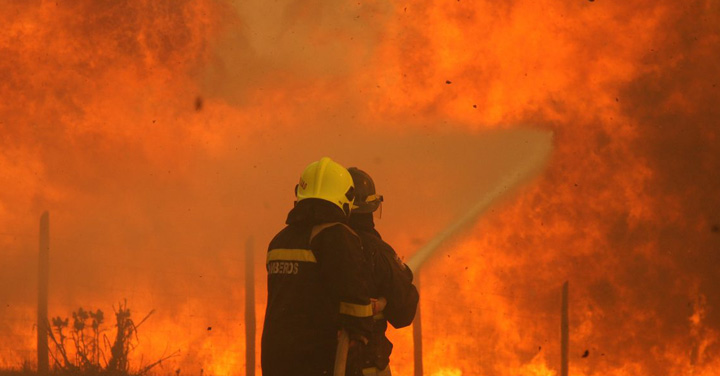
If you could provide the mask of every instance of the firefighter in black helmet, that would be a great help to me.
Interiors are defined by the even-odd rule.
[[[345,329],[358,344],[366,342],[372,333],[373,313],[367,285],[369,266],[358,237],[346,224],[354,199],[352,178],[344,167],[327,157],[310,164],[304,171],[296,188],[297,201],[286,220],[287,226],[275,236],[269,244],[267,256],[268,286],[268,299],[262,336],[261,363],[263,376],[309,376],[332,375],[335,359],[339,331]]]
[[[390,376],[389,358],[392,350],[392,344],[385,335],[388,322],[396,328],[401,328],[410,325],[414,318],[419,298],[418,291],[412,283],[413,275],[410,269],[403,263],[390,245],[383,241],[374,224],[373,213],[382,208],[383,196],[377,194],[373,180],[367,173],[357,168],[352,167],[348,169],[353,179],[355,190],[355,200],[349,223],[353,230],[360,236],[366,256],[371,261],[372,275],[370,290],[374,311],[374,323],[373,332],[366,346],[351,347],[348,364],[363,364],[359,369],[352,369],[351,376]]]

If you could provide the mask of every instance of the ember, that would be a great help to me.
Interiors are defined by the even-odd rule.
[[[36,359],[38,218],[46,209],[51,213],[48,312],[52,318],[85,306],[111,313],[112,303],[124,298],[138,312],[156,311],[140,333],[129,367],[180,352],[153,369],[160,374],[241,374],[245,367],[245,321],[256,311],[260,328],[265,300],[264,248],[293,201],[292,188],[302,167],[324,155],[370,170],[386,198],[381,226],[383,235],[405,259],[461,215],[508,172],[522,165],[539,145],[553,148],[545,167],[472,224],[422,268],[421,299],[425,375],[560,375],[561,288],[569,281],[569,375],[720,375],[720,195],[718,124],[720,117],[720,5],[714,1],[641,2],[516,0],[512,1],[428,1],[420,3],[178,0],[76,1],[9,1],[0,6],[0,206],[0,368],[17,368]],[[392,331],[394,374],[413,374],[412,331]],[[251,237],[260,245],[249,247],[256,291],[255,307],[245,312],[245,242]]]

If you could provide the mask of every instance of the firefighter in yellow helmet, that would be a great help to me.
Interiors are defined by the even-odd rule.
[[[344,328],[356,342],[366,342],[372,332],[373,314],[367,286],[369,266],[363,252],[359,237],[348,227],[347,222],[354,200],[354,185],[349,172],[341,165],[326,157],[307,166],[296,187],[296,203],[287,216],[286,225],[270,242],[267,255],[268,297],[262,338],[261,363],[264,376],[307,376],[332,375],[338,341],[338,332]]]
[[[392,247],[384,241],[375,227],[373,214],[382,208],[383,196],[376,193],[374,181],[365,171],[352,167],[348,169],[354,181],[355,199],[349,223],[355,232],[360,236],[366,256],[371,262],[372,273],[370,291],[374,309],[374,325],[373,332],[366,346],[359,346],[351,349],[348,364],[360,366],[350,370],[348,376],[391,376],[389,364],[392,344],[385,335],[388,322],[395,328],[401,328],[411,324],[415,315],[419,298],[418,291],[412,282],[413,278],[412,272],[400,259]]]

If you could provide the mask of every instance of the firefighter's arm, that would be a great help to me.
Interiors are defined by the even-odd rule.
[[[334,300],[339,302],[338,310],[340,327],[349,331],[351,339],[361,340],[370,336],[373,323],[372,317],[373,313],[366,282],[370,277],[370,268],[362,250],[360,240],[344,226],[336,225],[326,229],[313,238],[312,247],[317,250],[319,258],[318,262],[322,279]]]
[[[386,244],[378,253],[376,259],[376,273],[382,273],[384,276],[381,288],[381,295],[387,299],[387,304],[383,313],[388,322],[396,328],[401,328],[411,324],[415,315],[419,299],[419,295],[416,288],[412,283],[413,276],[410,270],[399,258],[395,252],[389,245]]]

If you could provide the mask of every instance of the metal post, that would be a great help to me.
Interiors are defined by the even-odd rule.
[[[40,217],[39,242],[38,284],[37,335],[37,364],[39,376],[46,376],[49,372],[48,343],[48,295],[49,273],[49,214],[46,210]]]
[[[569,325],[568,302],[568,283],[567,281],[563,284],[562,297],[562,301],[561,336],[561,376],[568,376],[569,368],[569,360],[568,356],[569,344]]]
[[[423,376],[423,362],[422,355],[423,357],[422,346],[422,335],[421,312],[421,305],[419,301],[413,323],[413,342],[414,370],[414,376]],[[419,272],[418,274],[416,274],[413,282],[418,290],[420,290]]]
[[[251,236],[246,242],[245,263],[245,314],[246,336],[246,370],[245,375],[250,376],[255,376],[255,348],[256,328],[255,305],[254,282],[254,261],[253,240]]]

